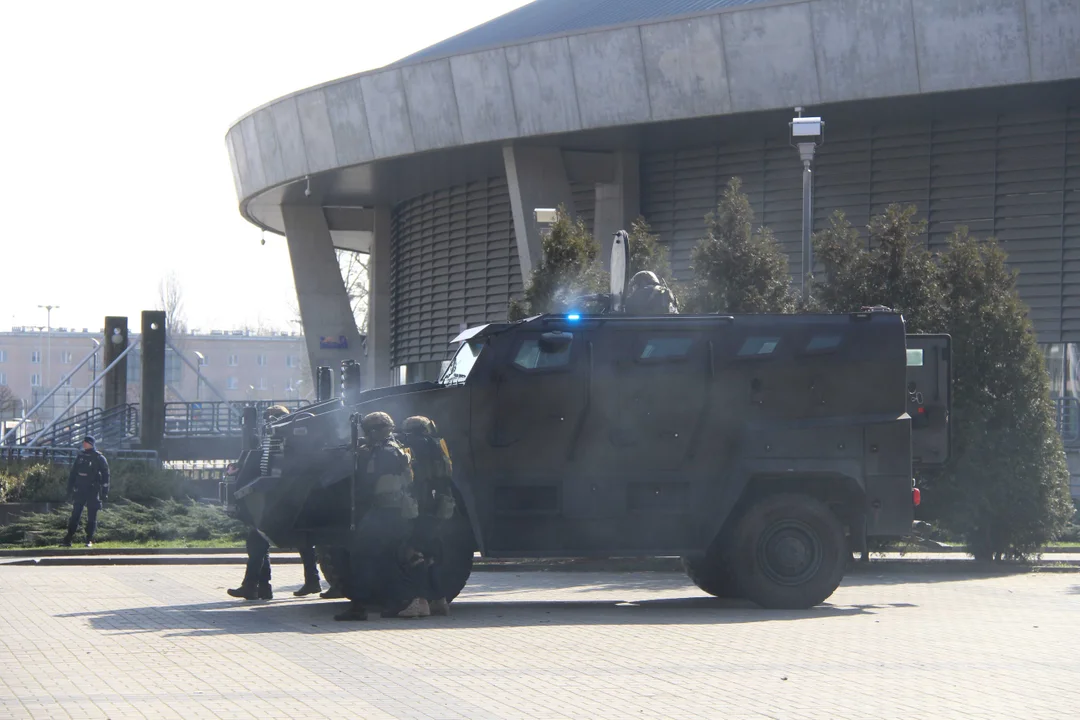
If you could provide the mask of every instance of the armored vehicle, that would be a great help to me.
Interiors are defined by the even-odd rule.
[[[909,535],[919,494],[913,479],[915,466],[945,463],[949,448],[949,337],[907,335],[901,314],[871,310],[841,315],[670,315],[658,317],[562,314],[472,328],[455,339],[456,350],[440,380],[364,391],[313,405],[266,425],[259,445],[245,452],[225,487],[228,501],[280,546],[293,547],[308,539],[321,548],[348,548],[359,510],[350,505],[352,462],[349,419],[352,414],[385,411],[399,422],[414,414],[434,419],[452,452],[458,510],[445,540],[444,582],[453,597],[466,584],[475,550],[488,557],[681,556],[690,578],[705,591],[720,596],[743,596],[766,608],[806,608],[823,602],[837,587],[853,554],[871,538]],[[331,552],[321,552],[325,571],[337,576]]]

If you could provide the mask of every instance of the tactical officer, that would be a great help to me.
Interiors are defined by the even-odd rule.
[[[70,472],[67,489],[68,496],[74,503],[68,526],[68,531],[61,543],[62,546],[69,547],[78,528],[84,506],[87,510],[86,547],[92,547],[97,524],[97,513],[108,496],[110,477],[109,466],[104,456],[95,449],[96,442],[94,437],[89,435],[83,438],[82,451],[77,457]]]
[[[244,577],[241,584],[238,588],[228,589],[227,593],[231,596],[248,600],[266,600],[273,599],[271,580],[271,566],[269,554],[270,540],[260,531],[254,527],[250,527],[245,543],[248,558]]]
[[[408,452],[393,436],[394,422],[387,413],[375,412],[363,417],[359,422],[365,436],[355,445],[353,488],[354,504],[353,513],[359,520],[350,554],[352,571],[346,593],[351,601],[350,609],[334,617],[340,621],[367,620],[367,613],[364,606],[376,588],[383,601],[383,617],[415,618],[431,614],[427,602],[416,593],[411,577],[421,558],[409,553],[407,548],[418,511],[412,492],[413,477]]]
[[[297,549],[302,560],[304,572],[304,583],[302,587],[294,592],[294,596],[300,597],[322,592],[315,548],[310,542],[305,540]],[[265,409],[263,416],[265,422],[269,423],[289,415],[290,411],[284,405],[278,404]],[[257,543],[256,548],[260,547],[262,543]],[[269,567],[268,553],[266,563]]]
[[[434,422],[427,417],[416,416],[406,419],[402,425],[404,443],[411,453],[414,478],[414,494],[417,500],[419,514],[415,524],[412,547],[424,557],[425,565],[423,596],[428,600],[431,615],[449,615],[449,605],[439,579],[443,557],[442,528],[453,515],[455,504],[452,487],[452,463],[446,443],[439,435]]]
[[[625,305],[626,313],[633,315],[640,315],[651,316],[678,313],[676,300],[670,289],[664,285],[652,271],[640,271],[633,276],[628,284]]]

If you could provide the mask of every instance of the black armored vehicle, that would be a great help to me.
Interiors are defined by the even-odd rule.
[[[444,585],[451,600],[467,582],[475,550],[488,557],[682,556],[689,576],[700,588],[715,595],[745,597],[766,608],[805,608],[824,602],[837,587],[852,556],[871,538],[909,535],[919,495],[913,479],[916,466],[943,464],[949,449],[949,338],[906,334],[901,314],[869,310],[844,315],[677,315],[634,317],[613,313],[547,315],[469,329],[453,341],[457,348],[440,380],[352,393],[304,408],[262,428],[259,445],[245,452],[223,489],[229,503],[281,547],[314,541],[330,577],[339,573],[326,549],[349,547],[358,512],[349,499],[352,462],[350,415],[384,410],[399,423],[413,414],[434,419],[452,453],[458,509],[445,538]]]

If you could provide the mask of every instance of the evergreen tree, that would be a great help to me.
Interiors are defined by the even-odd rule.
[[[731,178],[715,211],[706,216],[707,234],[693,250],[691,264],[693,276],[687,293],[686,308],[691,312],[763,313],[768,312],[791,313],[796,307],[791,288],[788,261],[771,231],[765,227],[753,230],[754,215],[748,197],[741,191],[741,181],[737,178]]]
[[[981,242],[971,238],[965,228],[959,228],[949,239],[949,249],[941,261],[948,306],[947,330],[952,337],[953,356],[952,451],[954,459],[940,486],[947,524],[964,535],[975,558],[996,560],[1030,554],[1062,532],[1073,513],[1068,473],[1045,365],[1025,306],[1016,291],[1015,273],[1006,267],[1006,253],[992,240]]]
[[[649,225],[643,217],[639,217],[631,225],[629,236],[630,255],[629,262],[629,277],[640,271],[653,271],[669,288],[674,284],[674,278],[669,259],[669,250],[667,246],[659,242],[659,237],[653,234]]]
[[[824,311],[840,313],[857,311],[864,306],[883,305],[903,313],[910,333],[933,332],[943,324],[944,295],[941,285],[941,271],[934,257],[925,247],[922,237],[926,230],[926,222],[914,220],[916,208],[890,205],[883,215],[875,216],[868,227],[869,243],[851,226],[842,212],[835,212],[827,228],[814,236],[816,258],[825,268],[825,281],[819,279],[813,286],[814,299]]]
[[[572,308],[576,297],[603,292],[608,288],[608,277],[597,260],[599,249],[591,234],[581,220],[571,220],[564,207],[559,206],[557,219],[542,243],[543,256],[539,266],[534,269],[521,300],[511,300],[507,318],[513,321],[541,313],[564,312],[571,309],[588,310],[591,308]]]

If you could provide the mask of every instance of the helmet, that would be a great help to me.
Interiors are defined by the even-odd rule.
[[[421,416],[414,416],[406,419],[402,425],[402,430],[408,434],[437,436],[437,429],[434,422],[429,418]]]
[[[267,408],[264,412],[264,419],[270,420],[285,416],[290,414],[290,411],[283,405],[278,404]]]
[[[394,426],[394,422],[389,414],[382,412],[373,412],[363,417],[360,422],[361,427],[366,434],[376,433],[387,434],[393,430]]]
[[[631,278],[629,285],[629,290],[635,290],[640,287],[655,286],[661,285],[659,279],[655,273],[651,271],[640,271]]]

